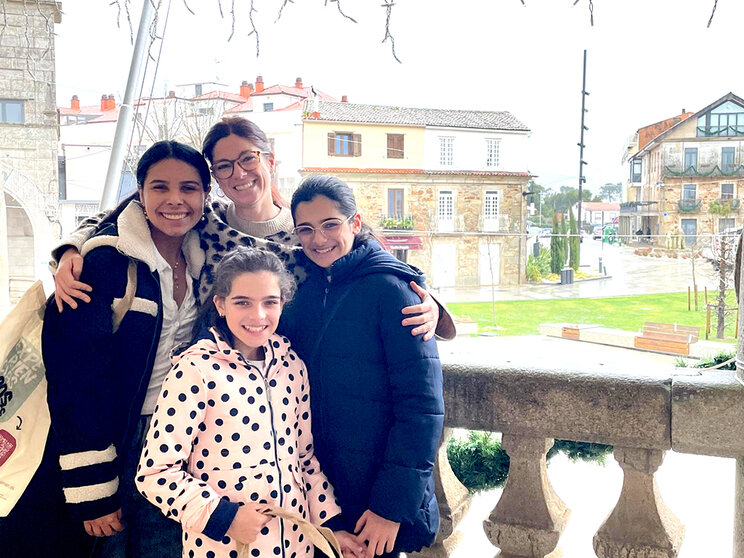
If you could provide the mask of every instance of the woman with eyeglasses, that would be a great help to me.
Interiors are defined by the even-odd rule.
[[[206,262],[200,278],[199,298],[202,303],[207,300],[214,277],[214,267],[228,251],[237,245],[254,246],[271,251],[279,256],[288,270],[301,282],[305,279],[305,259],[292,232],[292,217],[272,178],[274,171],[274,155],[266,135],[255,123],[240,117],[225,117],[211,127],[203,142],[203,153],[211,164],[211,172],[228,201],[213,197],[205,214],[206,223],[201,233],[202,246],[206,252]],[[88,303],[90,288],[78,280],[83,264],[78,248],[94,229],[102,217],[96,216],[83,222],[78,230],[52,255],[60,262],[55,274],[55,300],[61,312],[65,301],[73,308],[78,307],[75,298]],[[419,301],[404,311],[403,325],[414,325],[413,335],[423,334],[427,338],[432,337],[438,325],[437,333],[446,338],[454,338],[454,326],[450,315],[422,289],[412,286],[420,297]]]
[[[335,490],[343,515],[332,519],[334,529],[356,533],[367,545],[367,556],[398,556],[400,552],[417,551],[433,542],[440,522],[432,472],[443,424],[442,373],[436,343],[411,336],[396,317],[401,308],[416,302],[416,296],[408,286],[411,280],[423,285],[424,277],[381,248],[361,219],[350,187],[331,175],[308,177],[293,194],[291,205],[296,234],[311,264],[307,281],[301,285],[294,301],[286,306],[280,330],[291,339],[299,355],[307,365],[310,382],[312,424],[316,454]]]

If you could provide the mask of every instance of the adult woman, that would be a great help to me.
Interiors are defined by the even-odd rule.
[[[91,302],[72,312],[60,313],[54,304],[49,305],[45,317],[42,345],[49,387],[48,397],[54,435],[59,447],[63,489],[70,512],[83,523],[88,534],[100,538],[98,544],[102,556],[180,556],[180,530],[134,490],[134,475],[139,453],[164,378],[170,367],[170,352],[176,343],[189,341],[198,306],[193,287],[205,261],[197,233],[192,230],[202,218],[210,181],[209,170],[200,152],[178,142],[168,141],[155,143],[140,159],[137,169],[137,196],[123,202],[81,248],[86,263],[80,279],[95,289]]]
[[[214,277],[214,267],[229,250],[238,245],[254,246],[275,252],[300,283],[304,280],[307,262],[297,244],[297,239],[291,232],[293,227],[292,218],[273,181],[274,159],[270,144],[264,132],[249,120],[238,118],[224,118],[215,124],[206,135],[203,144],[203,152],[212,165],[212,174],[229,201],[213,200],[205,214],[205,224],[201,231],[202,246],[206,252],[206,262],[200,278],[199,298],[202,303],[207,299]],[[448,313],[437,305],[423,289],[412,286],[422,300],[402,311],[409,316],[403,320],[403,325],[414,325],[413,335],[424,334],[427,339],[432,337],[442,313],[437,333],[446,338],[454,338],[454,325]],[[75,298],[88,302],[90,287],[77,279],[84,264],[76,250],[68,249],[62,257],[59,248],[54,256],[61,260],[55,276],[56,287],[55,298],[60,312],[65,302],[75,309]],[[78,248],[101,218],[88,219],[62,247]]]
[[[317,176],[306,179],[294,194],[291,206],[295,228],[305,253],[312,262],[308,280],[299,288],[295,301],[286,307],[281,330],[289,336],[308,368],[316,454],[334,488],[343,512],[343,522],[338,528],[359,533],[359,538],[368,542],[368,555],[396,555],[401,551],[415,551],[433,542],[438,526],[439,515],[433,487],[432,468],[443,424],[442,378],[436,343],[409,336],[395,317],[399,309],[413,302],[415,295],[408,287],[409,280],[423,283],[423,276],[386,253],[363,226],[350,187],[335,177]],[[361,291],[365,296],[350,296]]]

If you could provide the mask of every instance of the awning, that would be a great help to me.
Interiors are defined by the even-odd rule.
[[[391,236],[386,235],[380,238],[383,247],[387,250],[394,250],[413,249],[418,250],[423,248],[423,243],[421,237],[417,236],[405,236],[401,235]]]

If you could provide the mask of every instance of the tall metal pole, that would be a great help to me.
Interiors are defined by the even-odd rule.
[[[582,223],[581,217],[582,203],[582,196],[583,184],[586,180],[583,174],[583,166],[587,163],[583,160],[584,144],[584,132],[589,129],[585,125],[585,114],[587,111],[585,104],[586,98],[589,94],[586,90],[586,66],[587,52],[585,48],[583,55],[583,71],[582,94],[581,128],[580,137],[580,141],[578,145],[580,148],[580,166],[579,173],[578,196],[578,213],[577,220],[580,234]]]
[[[151,0],[144,0],[136,39],[123,101],[120,107],[114,139],[105,183],[100,206],[101,210],[111,208],[116,205],[124,158],[126,154],[128,139],[132,130],[133,122],[132,116],[135,91],[140,81],[141,73],[147,53],[147,40],[149,36],[149,28],[152,21],[155,8]]]

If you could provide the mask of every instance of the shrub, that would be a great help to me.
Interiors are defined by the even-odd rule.
[[[528,262],[526,268],[526,276],[528,281],[533,282],[541,282],[542,276],[540,272],[539,267],[533,255],[528,256]]]
[[[458,478],[469,491],[473,492],[502,486],[507,478],[509,466],[509,457],[503,449],[500,441],[489,432],[469,431],[467,439],[450,439],[447,448],[447,455],[453,471]],[[555,440],[553,448],[547,453],[547,460],[551,459],[559,451],[565,453],[570,459],[575,461],[579,459],[604,463],[607,455],[613,450],[612,446],[562,440]]]

